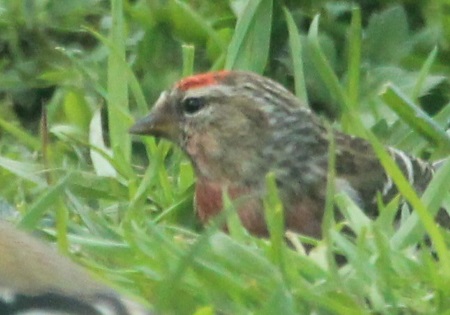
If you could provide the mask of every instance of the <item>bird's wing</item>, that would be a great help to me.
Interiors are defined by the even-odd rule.
[[[363,203],[367,205],[374,203],[377,192],[381,193],[385,200],[388,200],[397,194],[397,190],[391,179],[386,173],[378,159],[370,143],[363,139],[353,137],[341,134],[336,135],[337,148],[336,155],[336,171],[339,178],[343,178],[349,182],[353,189],[357,191],[362,199]],[[388,147],[388,151],[412,186],[421,194],[425,189],[432,178],[433,174],[433,167],[424,161],[414,157],[394,148]]]

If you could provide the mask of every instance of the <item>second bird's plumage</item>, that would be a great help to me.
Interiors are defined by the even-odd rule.
[[[38,314],[81,315],[149,315],[153,313],[145,307],[120,294],[113,289],[95,279],[83,269],[42,242],[19,230],[7,223],[0,220],[0,315],[34,315]]]

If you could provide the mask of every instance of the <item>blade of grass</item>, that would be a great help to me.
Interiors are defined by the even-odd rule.
[[[194,67],[195,47],[192,45],[183,44],[182,47],[183,65],[182,76],[185,77],[192,74],[193,72]]]
[[[250,70],[261,74],[265,68],[269,54],[272,19],[272,12],[273,0],[250,0],[238,20],[234,34],[229,45],[227,57],[225,64],[225,69],[235,69]]]
[[[352,111],[357,110],[358,105],[359,93],[360,72],[361,62],[361,40],[362,36],[361,23],[361,13],[359,7],[354,7],[352,10],[352,16],[351,23],[349,31],[348,44],[348,80],[347,84],[348,102],[349,107]]]
[[[128,90],[128,77],[123,75],[128,72],[124,65],[125,57],[125,37],[124,30],[125,28],[123,14],[123,0],[111,0],[112,12],[112,17],[111,42],[114,48],[115,53],[111,53],[108,58],[108,72],[107,87],[108,91],[107,108],[108,113],[109,131],[112,149],[115,155],[120,152],[129,163],[131,156],[131,144],[130,137],[128,133],[129,124],[123,123],[128,121],[129,117]]]
[[[140,86],[139,81],[133,72],[131,68],[127,63],[125,59],[120,59],[120,53],[117,49],[117,47],[113,45],[111,41],[99,33],[94,30],[89,28],[85,28],[88,32],[109,48],[111,54],[117,55],[116,62],[119,62],[126,71],[127,79],[131,92],[135,100],[141,114],[145,114],[148,110],[147,102]],[[82,69],[83,67],[79,61],[67,54],[66,55]],[[97,92],[107,97],[107,93],[102,89],[97,88]],[[87,76],[88,72],[84,71]],[[131,118],[130,121],[131,126]]]
[[[284,263],[284,255],[283,251],[284,245],[284,232],[285,228],[284,219],[284,210],[283,205],[280,199],[276,183],[276,178],[274,173],[271,172],[266,175],[266,194],[263,199],[265,218],[271,241],[271,253],[272,259],[279,267],[282,274],[286,276]]]
[[[410,127],[447,152],[450,153],[450,138],[442,128],[436,123],[422,110],[418,107],[394,85],[388,83],[381,95],[381,97],[387,105],[399,115]]]
[[[316,15],[313,20],[310,27],[308,35],[308,43],[312,51],[311,57],[314,64],[320,76],[327,86],[330,92],[334,99],[336,99],[342,110],[349,112],[348,106],[349,102],[346,94],[340,83],[338,78],[334,72],[330,64],[326,58],[320,46],[319,41],[318,29],[319,21],[319,15]],[[331,111],[336,112],[335,107]]]
[[[224,191],[222,195],[223,204],[223,208],[228,210],[225,210],[229,213],[226,217],[226,225],[228,230],[231,237],[237,241],[244,242],[249,239],[248,233],[243,226],[240,220],[238,213],[238,209],[237,209],[239,201],[234,202],[226,192]]]
[[[289,45],[291,57],[293,65],[294,78],[295,86],[295,93],[296,95],[304,105],[308,105],[308,99],[304,76],[302,56],[302,48],[300,39],[300,35],[294,20],[291,14],[286,7],[282,7],[284,12],[289,34]]]
[[[433,179],[427,188],[422,197],[422,199],[426,205],[430,208],[432,213],[436,213],[442,202],[449,194],[450,190],[450,158],[447,158],[445,162],[438,169],[433,177]]]
[[[47,184],[46,180],[42,177],[35,175],[39,172],[41,172],[40,166],[33,164],[20,162],[0,156],[0,167],[1,167],[22,179],[32,182],[40,186],[46,186]]]
[[[279,314],[292,315],[298,314],[294,308],[294,302],[293,297],[291,291],[287,289],[284,285],[280,285],[280,286],[273,288],[272,295],[267,301],[264,308],[258,313],[265,315]]]
[[[25,230],[30,230],[34,228],[45,213],[51,209],[53,205],[57,204],[57,200],[63,195],[63,191],[67,186],[71,178],[71,174],[68,174],[52,187],[44,192],[45,193],[30,206],[27,211],[18,224],[18,228],[19,227]]]
[[[356,235],[358,235],[365,229],[369,228],[370,220],[366,215],[354,202],[348,195],[344,194],[337,194],[335,197],[335,201],[338,207],[345,217],[349,223]]]
[[[421,152],[421,147],[422,149],[430,143],[425,139],[419,139],[416,134],[416,133],[411,130],[408,125],[402,124],[397,124],[398,125],[394,132],[398,135],[394,138],[397,140],[390,142],[395,144],[395,147],[402,148],[407,148],[407,152],[415,153],[416,152]],[[450,122],[450,103],[449,103],[433,116],[433,120],[442,127],[440,128],[444,128],[449,120]],[[435,150],[429,160],[434,160],[446,157],[449,154],[444,152],[438,152],[442,150]],[[396,127],[394,124],[393,128]]]
[[[222,49],[225,48],[224,43],[221,37],[217,33],[217,32],[210,24],[206,22],[204,17],[199,14],[186,3],[187,2],[177,0],[175,1],[171,1],[170,6],[171,13],[176,15],[172,15],[172,18],[176,19],[179,16],[183,16],[184,19],[188,20],[188,22],[196,34],[199,30],[204,33],[205,38],[208,37],[214,44],[216,46]]]
[[[112,153],[106,146],[103,139],[103,133],[101,117],[101,113],[100,108],[94,112],[91,121],[89,125],[89,143],[93,146],[102,151],[107,155],[111,156]],[[107,159],[103,158],[104,157],[95,150],[90,149],[90,155],[93,166],[95,171],[97,175],[102,176],[117,177],[117,172]]]
[[[120,58],[121,53],[116,46],[112,44],[112,41],[106,38],[99,33],[92,29],[86,28],[89,32],[110,49],[111,55],[116,55],[115,62],[120,63],[122,69],[124,69],[126,74],[127,80],[132,94],[135,100],[139,110],[140,114],[143,115],[148,112],[148,106],[144,95],[137,78],[128,64],[124,58]],[[154,137],[148,137],[143,141],[149,154],[149,156],[153,156],[158,151],[156,141]],[[132,123],[132,119],[130,114],[127,111],[124,118],[127,123],[127,129]],[[128,129],[125,133],[128,134]],[[105,94],[103,91],[102,95]],[[116,170],[118,169],[116,166]]]
[[[31,149],[37,151],[41,149],[41,143],[39,139],[30,135],[30,134],[26,132],[21,128],[17,126],[16,126],[12,123],[0,118],[0,127],[13,136],[21,143],[25,145]]]
[[[111,157],[105,150],[83,140],[77,137],[73,137],[70,133],[66,133],[65,128],[67,126],[55,126],[51,128],[52,132],[56,134],[62,134],[66,137],[66,141],[75,143],[89,148],[89,150],[94,151],[109,163],[121,177],[127,178],[134,177],[135,174],[133,170],[130,165],[125,163],[121,163],[119,159],[115,157]],[[153,139],[151,138],[145,138],[148,139]]]
[[[413,90],[413,94],[411,96],[412,100],[417,101],[418,97],[419,97],[422,90],[422,88],[429,73],[430,73],[431,67],[435,60],[437,55],[438,50],[437,46],[435,46],[428,56],[420,71]]]
[[[333,281],[338,282],[338,271],[333,251],[333,245],[331,235],[332,228],[335,224],[334,213],[334,200],[336,180],[336,169],[335,165],[336,159],[336,149],[335,140],[330,126],[327,126],[327,132],[329,141],[328,154],[328,165],[326,193],[325,208],[322,224],[322,228],[323,238],[327,248],[326,253],[327,263],[330,269],[330,275]]]

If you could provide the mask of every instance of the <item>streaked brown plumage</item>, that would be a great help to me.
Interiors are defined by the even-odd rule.
[[[267,231],[263,215],[261,197],[264,193],[264,178],[268,171],[274,171],[285,210],[285,227],[314,237],[321,237],[321,224],[325,200],[329,141],[326,129],[320,120],[290,92],[274,81],[249,72],[231,71],[222,71],[191,76],[180,81],[171,89],[163,93],[147,117],[137,122],[131,129],[130,133],[163,137],[177,144],[191,160],[197,176],[196,193],[196,207],[200,218],[205,221],[222,210],[222,190],[226,189],[232,199],[239,200],[238,211],[242,222],[249,231],[258,235],[266,235]],[[367,141],[335,131],[334,136],[336,143],[336,190],[347,193],[372,215],[376,215],[375,200],[376,194],[379,190],[387,201],[398,193]],[[433,169],[430,165],[393,148],[387,148],[405,174],[419,192],[423,191],[432,177]]]

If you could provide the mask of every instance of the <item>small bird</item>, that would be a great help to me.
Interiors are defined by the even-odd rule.
[[[120,295],[114,290],[92,278],[87,272],[67,258],[60,255],[40,241],[29,235],[17,229],[8,223],[0,221],[0,315],[36,315],[40,314],[77,315],[150,315],[151,313],[147,308],[127,298]]]
[[[130,129],[131,134],[150,135],[167,139],[175,143],[184,151],[191,161],[197,177],[195,196],[195,205],[200,219],[205,222],[222,210],[222,192],[226,191],[232,200],[236,201],[240,220],[248,231],[259,236],[266,236],[268,232],[264,219],[262,200],[265,190],[265,176],[271,170],[275,175],[280,197],[285,209],[285,228],[316,238],[321,238],[321,224],[324,211],[328,166],[329,135],[327,129],[319,118],[284,87],[269,79],[250,72],[234,71],[219,71],[191,76],[181,80],[169,90],[162,93],[148,116],[136,122]],[[345,192],[369,212],[372,217],[376,215],[376,196],[379,191],[387,201],[397,194],[396,188],[378,160],[369,142],[363,139],[351,136],[335,130],[333,134],[336,145],[336,174],[335,187],[337,192]],[[432,166],[399,150],[388,147],[389,152],[405,175],[418,192],[423,192],[433,175]]]

